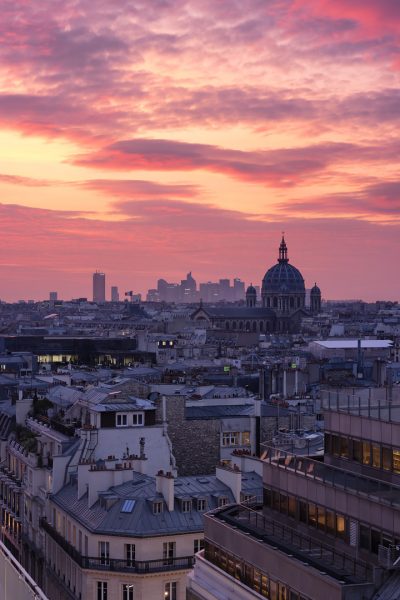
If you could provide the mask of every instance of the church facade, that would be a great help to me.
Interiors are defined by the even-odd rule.
[[[294,333],[299,331],[302,318],[320,312],[321,306],[321,291],[315,283],[310,295],[310,307],[306,307],[306,293],[304,280],[299,270],[289,262],[287,246],[283,235],[282,237],[277,263],[268,269],[262,281],[261,294],[261,306],[257,306],[257,298],[255,289],[251,284],[246,291],[246,306],[220,307],[204,306],[201,302],[199,308],[192,314],[192,319],[196,321],[207,321],[213,328],[239,332],[243,331],[261,333]]]

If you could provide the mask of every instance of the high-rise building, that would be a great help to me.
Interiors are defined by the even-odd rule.
[[[118,287],[116,286],[112,286],[111,289],[111,301],[114,302],[119,302],[119,294]]]
[[[93,302],[105,302],[105,273],[100,272],[96,271],[93,275]]]
[[[50,302],[54,302],[57,301],[58,297],[58,293],[55,291],[49,293],[49,298]]]

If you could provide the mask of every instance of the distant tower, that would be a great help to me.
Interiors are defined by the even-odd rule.
[[[246,293],[246,303],[247,307],[252,308],[256,306],[257,297],[257,293],[256,290],[252,284],[247,288]]]
[[[112,286],[111,289],[111,301],[114,302],[119,302],[119,294],[118,287],[116,286]]]
[[[58,297],[58,293],[55,291],[49,293],[49,300],[50,302],[54,302],[57,301]]]
[[[100,272],[96,271],[93,275],[93,301],[100,303],[105,302],[105,273]]]
[[[319,313],[321,309],[321,290],[317,285],[316,282],[314,286],[311,290],[310,295],[310,308],[312,313],[315,314]]]

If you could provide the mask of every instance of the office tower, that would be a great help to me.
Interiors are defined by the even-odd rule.
[[[58,293],[55,291],[49,293],[49,298],[50,302],[54,302],[57,301],[58,297]]]
[[[276,600],[328,599],[333,600],[396,600],[400,587],[400,447],[400,396],[392,388],[361,388],[322,390],[325,425],[325,457],[317,460],[265,445],[261,457],[263,461],[263,498],[254,498],[247,504],[225,507],[205,517],[205,551],[197,555],[195,569],[189,580],[188,600],[212,600],[223,597],[228,589],[230,600],[248,600],[263,597]],[[236,470],[240,470],[240,461],[249,461],[248,457],[235,456]]]
[[[111,289],[111,301],[114,302],[118,302],[119,300],[119,294],[118,287],[116,286],[112,286]]]
[[[105,273],[100,272],[96,271],[93,275],[93,302],[105,302]]]
[[[235,301],[242,300],[245,298],[245,283],[238,278],[235,278],[233,282],[233,289],[234,299]]]

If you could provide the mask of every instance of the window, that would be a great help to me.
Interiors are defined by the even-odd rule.
[[[172,561],[175,556],[176,547],[176,543],[174,542],[164,542],[163,545],[163,554],[164,564],[172,564]]]
[[[245,431],[243,432],[242,433],[242,445],[250,445],[251,442],[250,437],[250,431]]]
[[[386,447],[382,447],[382,465],[384,470],[386,470],[390,471],[392,468],[392,453],[391,449]]]
[[[122,587],[122,600],[134,600],[134,586],[131,584],[123,584]]]
[[[353,441],[353,460],[354,460],[360,463],[362,462],[362,445],[360,441],[354,440]]]
[[[239,445],[239,432],[223,432],[222,437],[222,445],[225,447],[230,446],[234,446]]]
[[[364,465],[370,465],[371,459],[371,446],[369,442],[364,442],[362,443],[363,455],[363,461],[362,461]]]
[[[398,449],[393,449],[393,471],[396,473],[400,473],[400,450]]]
[[[126,427],[128,424],[128,416],[129,415],[120,413],[116,415],[116,426],[119,427]]]
[[[204,539],[195,539],[194,542],[194,554],[195,554],[200,551],[204,548]]]
[[[97,600],[107,600],[108,598],[108,583],[104,581],[98,581],[97,584]]]
[[[161,514],[163,511],[163,502],[161,501],[156,501],[154,502],[153,503],[153,514]]]
[[[182,505],[181,503],[182,508],[182,512],[186,513],[191,512],[192,506],[192,501],[190,500],[182,500]]]
[[[164,600],[177,600],[177,582],[166,582],[164,588]]]
[[[109,542],[103,541],[99,541],[98,545],[99,547],[99,556],[101,565],[109,565]]]
[[[133,416],[133,425],[135,426],[139,426],[143,425],[143,413],[134,413]]]
[[[346,524],[345,517],[341,515],[337,514],[336,517],[336,533],[338,537],[345,538],[345,530]]]
[[[228,500],[226,496],[222,496],[218,498],[218,507],[222,507],[226,505],[228,502]]]
[[[380,468],[381,466],[380,446],[372,445],[372,466],[376,468]]]
[[[206,500],[204,499],[198,499],[197,502],[197,510],[200,512],[204,512],[206,509]]]
[[[134,566],[135,560],[135,544],[125,544],[125,558],[127,566],[130,567]]]

